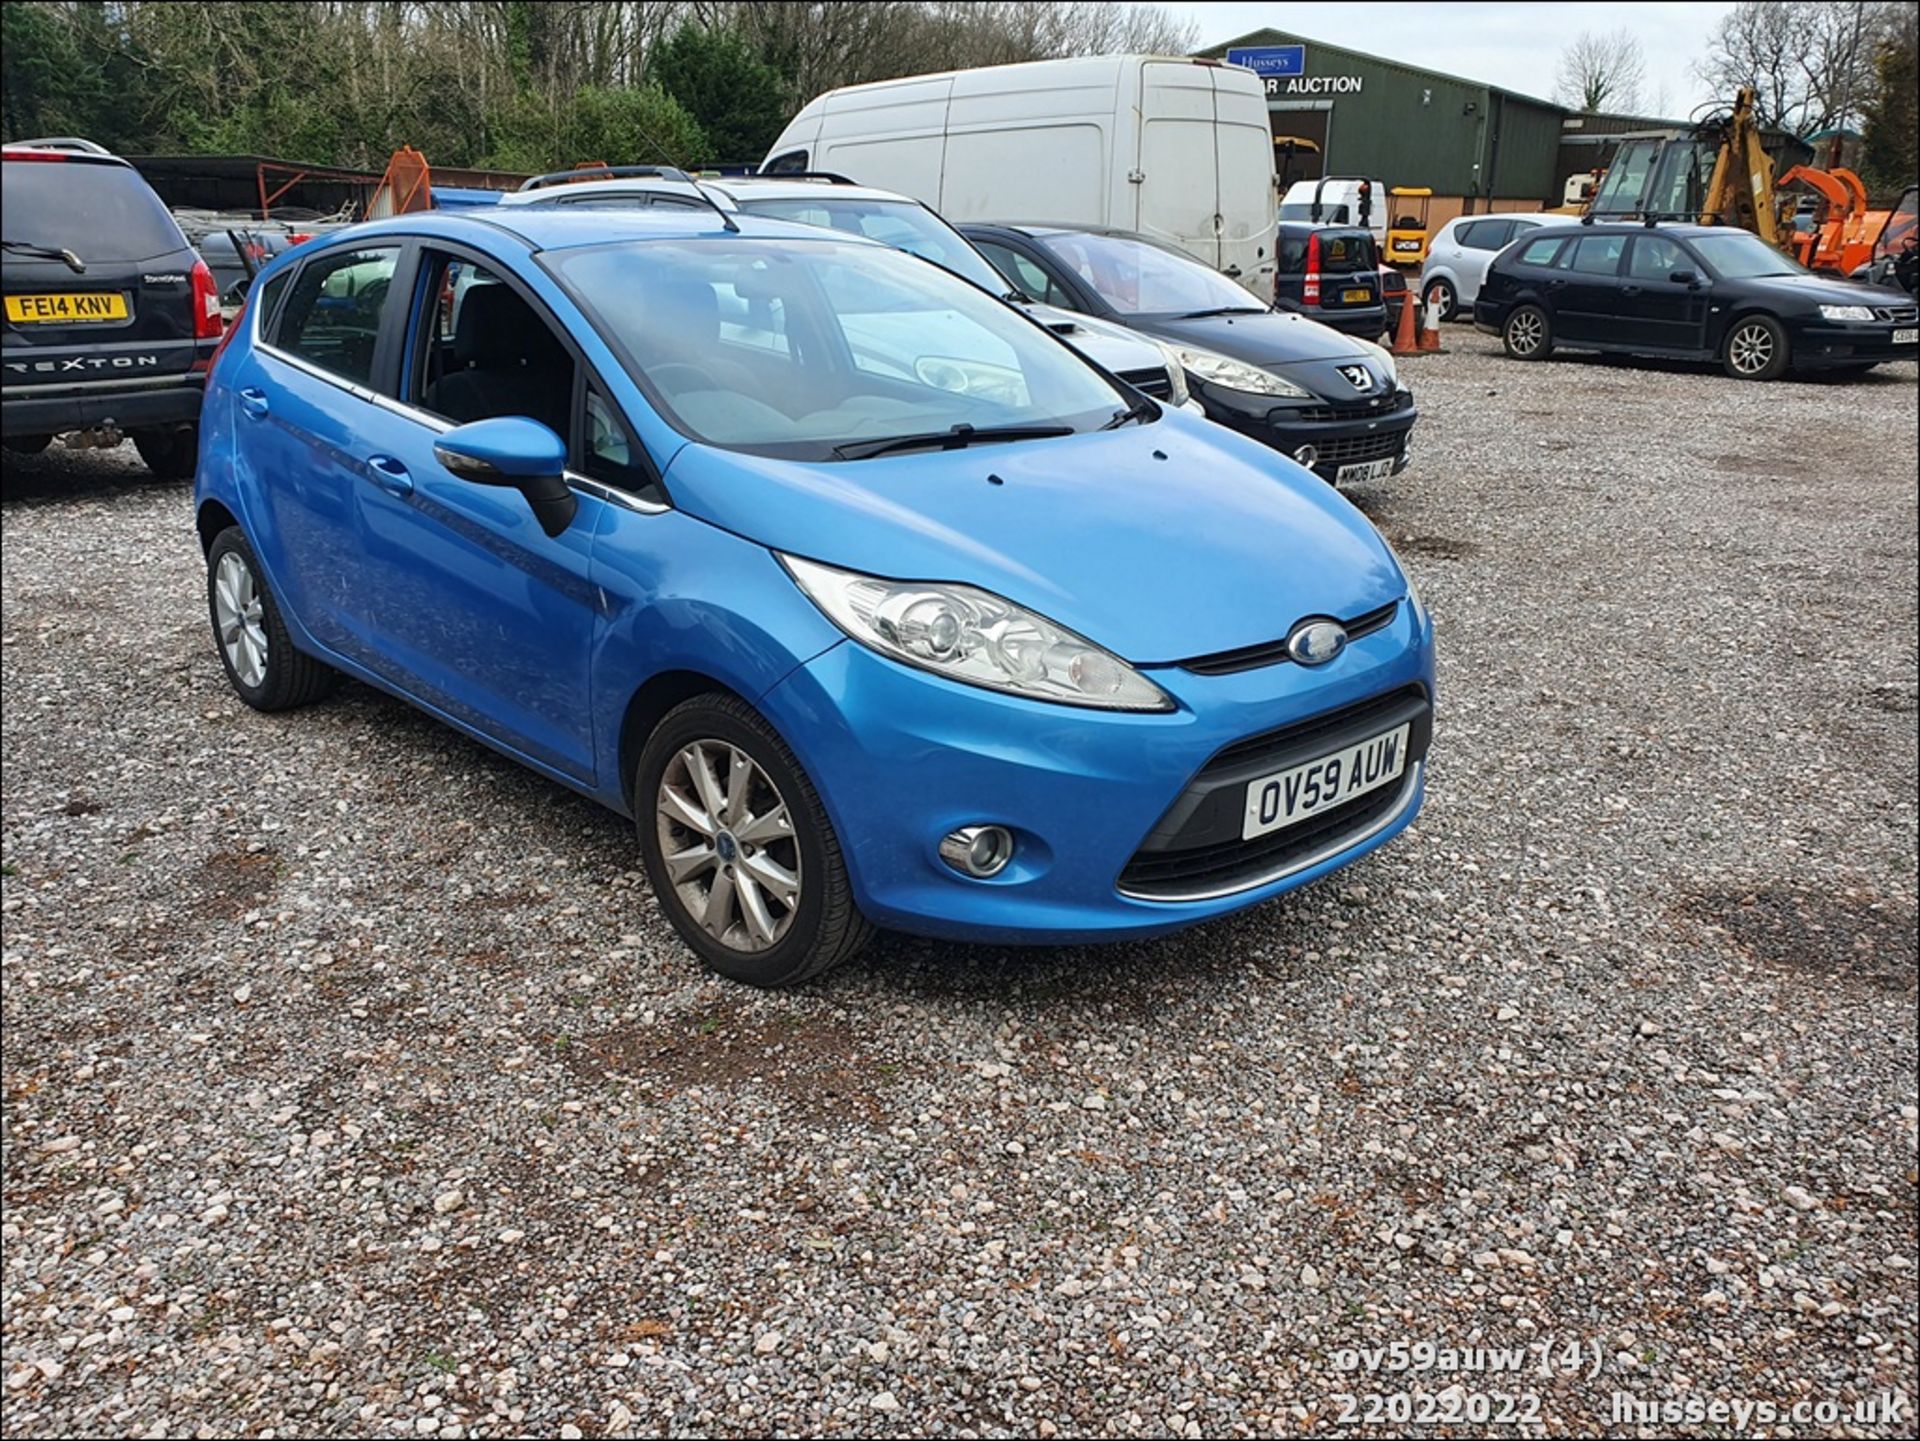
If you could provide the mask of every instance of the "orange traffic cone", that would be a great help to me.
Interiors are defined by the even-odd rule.
[[[1417,340],[1417,348],[1420,353],[1441,353],[1442,349],[1438,321],[1439,308],[1429,296],[1421,305],[1422,321]]]
[[[1403,296],[1398,324],[1388,347],[1389,353],[1396,356],[1416,354],[1419,349],[1415,327],[1414,310],[1417,302],[1413,292],[1407,291]]]

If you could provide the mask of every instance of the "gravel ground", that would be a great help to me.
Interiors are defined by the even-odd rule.
[[[1009,953],[890,938],[811,990],[763,996],[708,978],[654,910],[624,823],[361,687],[306,713],[262,718],[230,696],[209,642],[185,488],[152,483],[129,454],[7,458],[4,521],[4,1423],[7,1434],[1188,1434],[1396,1433],[1403,1424],[1343,1425],[1342,1396],[1517,1394],[1522,1434],[1734,1432],[1620,1419],[1613,1397],[1778,1402],[1912,1394],[1916,1371],[1916,379],[1909,364],[1851,383],[1735,384],[1702,369],[1510,363],[1456,326],[1446,355],[1409,362],[1425,411],[1412,473],[1356,494],[1413,568],[1441,627],[1442,710],[1425,815],[1404,840],[1307,893],[1170,941]],[[1391,1342],[1502,1348],[1553,1342],[1549,1375],[1394,1371]],[[1912,1413],[1886,1425],[1798,1425],[1791,1435],[1912,1435]]]

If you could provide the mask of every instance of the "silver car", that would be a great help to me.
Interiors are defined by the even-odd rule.
[[[1570,223],[1570,217],[1529,213],[1465,215],[1449,220],[1432,239],[1420,281],[1420,294],[1435,304],[1440,320],[1450,320],[1463,308],[1470,311],[1492,259],[1523,232],[1543,225]]]

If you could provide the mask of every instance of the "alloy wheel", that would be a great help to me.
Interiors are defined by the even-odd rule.
[[[655,801],[660,854],[678,899],[696,923],[723,946],[742,952],[764,951],[781,941],[794,923],[801,897],[801,857],[787,803],[764,769],[736,745],[718,740],[699,740],[680,748],[663,771]]]
[[[262,597],[251,569],[239,553],[230,551],[220,557],[214,576],[214,605],[217,628],[223,652],[236,677],[249,689],[260,687],[267,672],[268,648]]]
[[[1539,315],[1532,311],[1523,311],[1510,318],[1507,329],[1507,343],[1517,354],[1530,355],[1539,348],[1543,337],[1543,324]]]
[[[1734,369],[1745,376],[1762,372],[1773,362],[1775,351],[1775,342],[1772,332],[1767,326],[1756,323],[1742,326],[1735,331],[1729,342],[1729,359]]]

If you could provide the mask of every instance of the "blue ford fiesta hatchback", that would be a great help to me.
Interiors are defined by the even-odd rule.
[[[195,498],[218,652],[241,699],[269,712],[316,699],[340,673],[372,683],[632,819],[653,889],[678,932],[718,972],[756,985],[790,984],[851,955],[875,926],[963,939],[1029,943],[1151,936],[1266,900],[1353,860],[1403,829],[1418,808],[1431,725],[1431,624],[1387,545],[1347,501],[1268,448],[1133,393],[1014,309],[910,255],[832,231],[683,211],[590,213],[529,211],[495,217],[405,216],[298,248],[265,268],[212,370]]]

